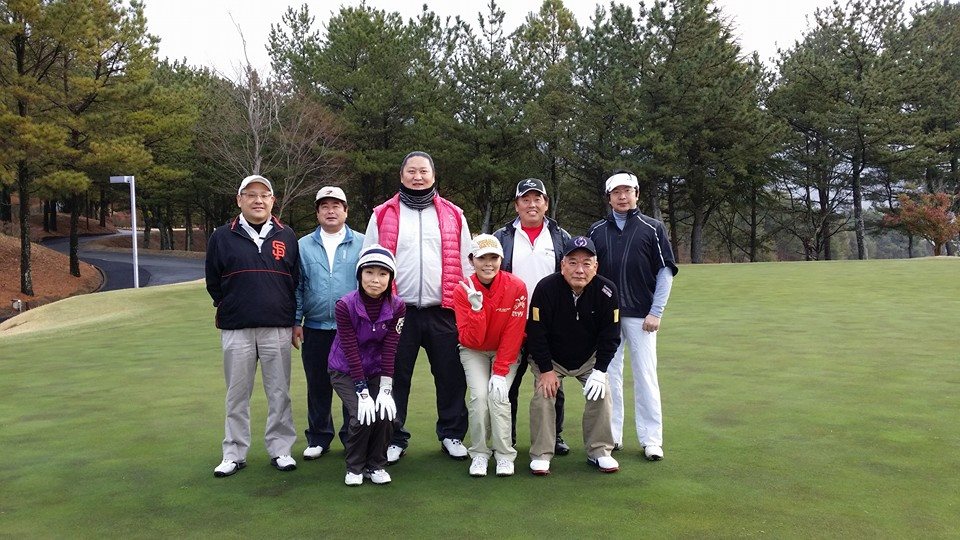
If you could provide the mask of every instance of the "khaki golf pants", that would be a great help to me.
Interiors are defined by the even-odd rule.
[[[224,460],[245,461],[251,440],[250,425],[250,399],[252,394],[258,361],[261,366],[262,379],[268,405],[268,412],[264,436],[266,450],[271,457],[290,455],[296,438],[289,393],[291,374],[291,342],[292,328],[249,328],[249,329],[221,330],[225,380],[227,389],[225,403],[226,412],[225,425],[225,435],[222,445]]]
[[[551,460],[554,454],[556,441],[555,404],[556,398],[546,398],[538,389],[541,373],[535,362],[531,358],[529,366],[534,375],[534,392],[530,407],[531,441],[530,456],[532,460]],[[583,440],[588,457],[595,459],[604,456],[610,456],[613,448],[613,440],[611,428],[611,398],[608,386],[608,390],[603,398],[595,401],[586,400],[582,421]],[[593,356],[579,368],[575,370],[569,370],[553,362],[553,369],[559,379],[574,377],[584,386],[596,362]],[[568,401],[573,392],[567,392]]]
[[[505,459],[513,462],[518,454],[512,444],[511,430],[512,426],[510,401],[506,394],[503,401],[496,401],[488,394],[489,384],[492,373],[492,365],[495,359],[496,351],[479,351],[460,346],[460,357],[469,391],[468,408],[468,426],[471,441],[468,452],[471,457],[494,455],[496,460]],[[518,365],[515,360],[505,378],[508,393],[517,372]]]

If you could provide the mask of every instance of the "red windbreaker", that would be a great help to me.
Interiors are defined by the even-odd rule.
[[[489,289],[482,285],[475,274],[470,277],[476,290],[481,291],[483,295],[483,308],[478,312],[473,311],[462,286],[457,287],[454,294],[454,305],[460,344],[471,349],[482,351],[496,351],[493,367],[493,374],[504,376],[508,373],[511,365],[517,361],[520,349],[524,338],[527,313],[527,304],[526,287],[523,281],[511,274],[501,270],[495,277]]]

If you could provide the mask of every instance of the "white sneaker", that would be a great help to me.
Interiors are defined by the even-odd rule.
[[[296,461],[289,455],[283,455],[272,458],[271,462],[274,467],[281,471],[291,471],[296,469]]]
[[[465,460],[468,456],[467,450],[459,439],[454,439],[446,438],[442,440],[441,450],[455,460]]]
[[[387,450],[386,456],[387,458],[387,464],[390,465],[397,463],[400,459],[406,453],[405,449],[399,446],[395,445],[390,445]]]
[[[246,466],[246,461],[234,461],[225,459],[214,469],[214,477],[226,477],[234,474]]]
[[[304,459],[309,460],[314,460],[319,458],[328,451],[324,447],[320,446],[308,446],[303,452]]]
[[[344,483],[349,486],[357,486],[362,485],[363,481],[363,474],[355,474],[348,471],[345,476]]]
[[[663,459],[663,451],[662,447],[658,446],[651,446],[653,445],[644,447],[644,454],[646,459],[652,461],[658,461]]]
[[[385,484],[390,483],[392,479],[388,472],[383,469],[376,469],[378,470],[366,471],[363,473],[363,477],[368,478],[375,484]]]
[[[499,477],[513,476],[514,472],[514,462],[506,459],[497,459],[496,474]]]
[[[540,476],[545,476],[550,474],[550,460],[532,460],[530,463],[530,467],[532,474]]]
[[[488,461],[488,457],[478,455],[472,459],[472,462],[469,468],[469,474],[473,477],[483,477],[487,475]]]
[[[600,471],[606,473],[613,473],[619,471],[619,463],[612,456],[602,456],[598,458],[592,458],[588,457],[588,463],[599,468]]]

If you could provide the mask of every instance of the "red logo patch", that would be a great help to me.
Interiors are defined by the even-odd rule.
[[[277,260],[281,260],[285,255],[286,249],[285,243],[282,241],[276,240],[272,242],[272,253],[276,261]]]

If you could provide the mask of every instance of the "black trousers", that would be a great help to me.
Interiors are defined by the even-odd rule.
[[[384,469],[387,463],[386,452],[393,430],[393,422],[383,419],[377,414],[372,425],[361,425],[357,417],[357,412],[359,399],[356,393],[355,384],[349,375],[335,371],[330,373],[330,378],[348,413],[348,433],[344,442],[346,466],[348,472],[359,474],[366,470]],[[379,392],[380,376],[367,378],[368,390],[374,402]]]
[[[513,443],[516,444],[516,422],[518,407],[519,391],[524,373],[528,370],[528,364],[529,356],[524,347],[521,353],[521,357],[516,376],[509,391],[509,398],[511,405],[511,412],[512,426],[511,430]],[[562,432],[564,417],[564,405],[565,399],[561,382],[561,386],[558,390],[556,397],[555,409],[556,413],[556,433],[558,438]]]
[[[393,394],[397,407],[397,428],[393,433],[392,443],[406,449],[411,434],[403,427],[406,419],[411,383],[417,357],[422,346],[425,350],[430,364],[436,390],[436,402],[437,412],[436,433],[439,441],[445,438],[464,439],[468,425],[468,415],[465,401],[466,387],[465,373],[459,359],[458,334],[453,310],[437,306],[420,308],[408,305],[396,355]]]
[[[308,427],[305,431],[308,446],[322,446],[325,450],[330,448],[334,433],[334,426],[331,414],[333,390],[328,370],[328,358],[336,334],[336,330],[323,330],[304,327],[304,339],[301,352],[304,371],[307,384]],[[343,444],[346,440],[349,415],[345,405],[342,409],[343,420],[338,436]]]

